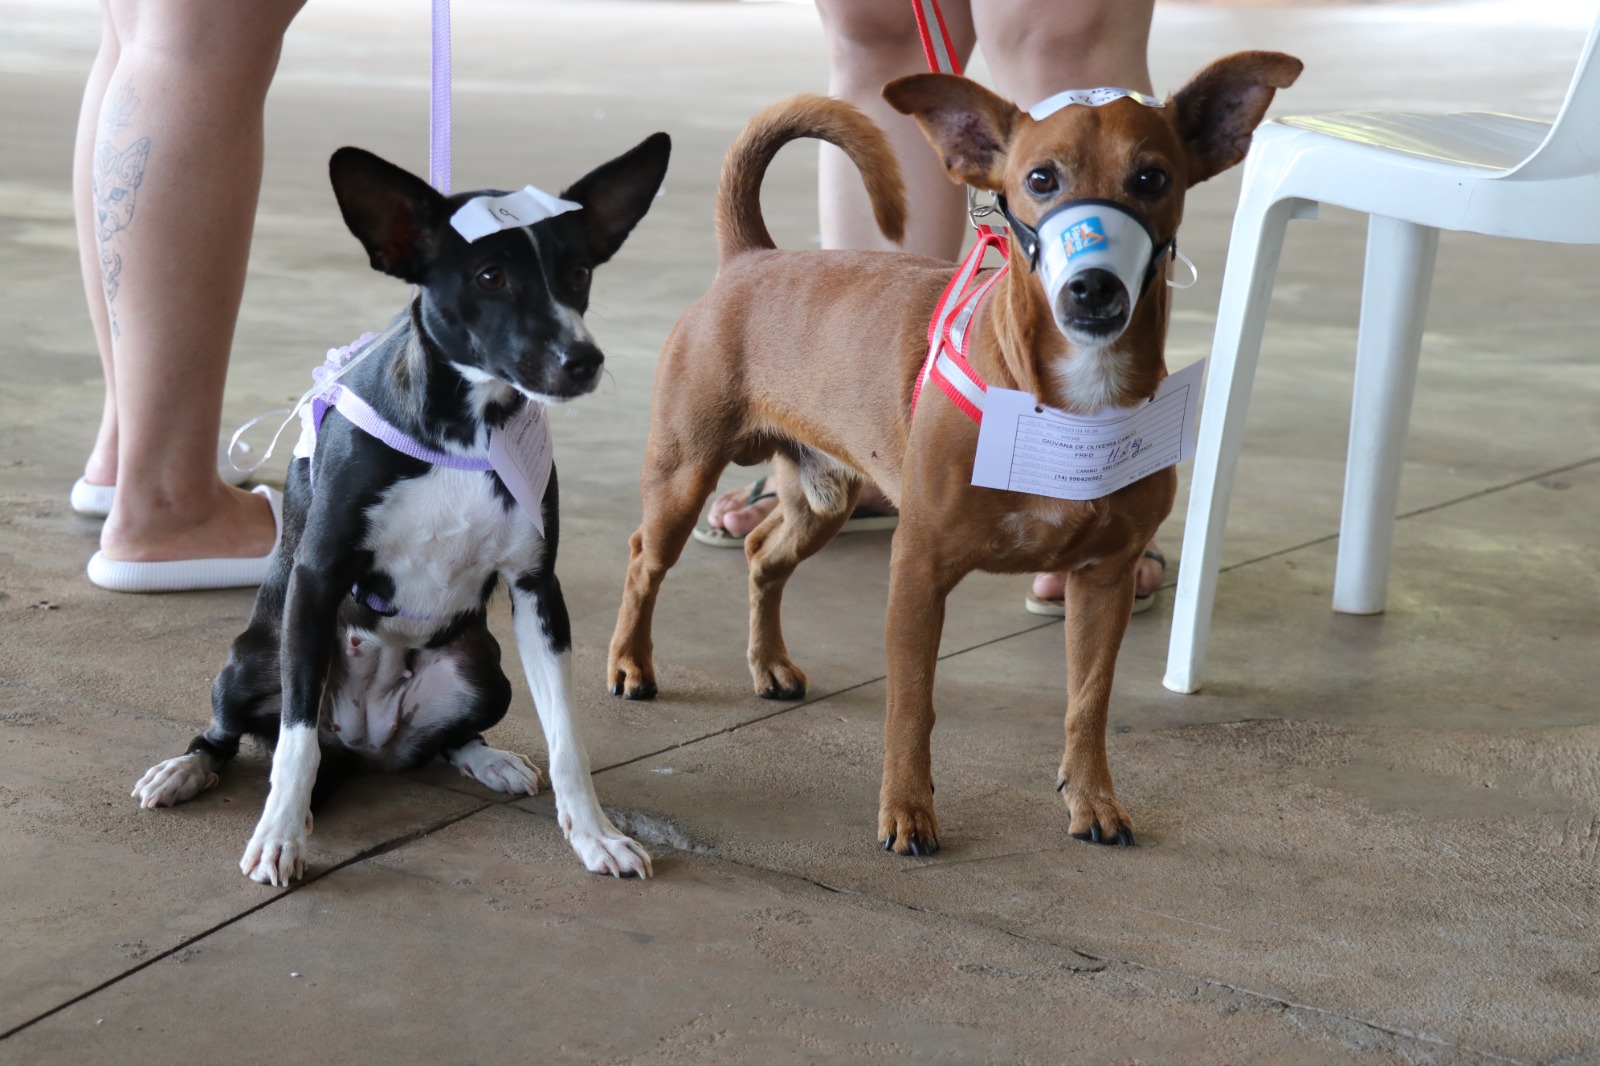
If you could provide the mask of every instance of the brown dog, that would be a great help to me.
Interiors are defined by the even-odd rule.
[[[880,228],[893,240],[901,235],[905,205],[898,167],[881,131],[846,103],[800,95],[771,107],[752,120],[727,153],[715,216],[721,267],[713,287],[675,324],[657,369],[652,426],[641,482],[643,508],[607,666],[613,693],[639,700],[656,695],[650,622],[658,593],[726,464],[774,461],[780,506],[747,538],[750,608],[749,665],[760,696],[787,700],[803,696],[807,679],[788,656],[778,620],[782,589],[793,570],[841,529],[867,476],[897,502],[902,516],[893,544],[887,625],[888,695],[878,840],[900,854],[930,854],[939,847],[930,764],[933,680],[947,595],[968,572],[1066,572],[1068,694],[1065,751],[1058,776],[1075,838],[1131,844],[1131,821],[1114,794],[1104,742],[1113,671],[1133,600],[1137,560],[1173,504],[1177,476],[1171,467],[1093,502],[1070,502],[969,484],[978,426],[935,390],[925,390],[911,418],[912,396],[927,351],[929,319],[953,271],[950,263],[894,252],[775,250],[759,212],[759,183],[776,150],[797,137],[818,137],[845,149],[863,174]],[[1280,53],[1248,52],[1218,60],[1158,109],[1126,98],[1097,107],[1067,106],[1039,122],[971,80],[937,73],[890,82],[884,97],[922,126],[954,180],[1004,195],[1015,218],[1032,227],[1052,205],[1083,197],[1112,201],[1144,219],[1163,255],[1181,220],[1185,189],[1240,162],[1275,90],[1293,84],[1302,63]],[[1157,276],[1122,313],[1126,327],[1106,344],[1072,342],[1058,327],[1040,278],[1014,250],[1012,268],[975,317],[969,360],[990,385],[1028,391],[1050,406],[1080,413],[1143,402],[1163,379],[1169,291]]]

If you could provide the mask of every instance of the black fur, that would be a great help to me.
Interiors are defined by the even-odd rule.
[[[341,148],[330,160],[331,177],[345,222],[366,247],[373,266],[418,286],[411,302],[376,343],[378,349],[342,380],[394,426],[435,451],[475,447],[528,403],[521,392],[480,382],[478,391],[457,366],[469,367],[507,385],[559,401],[592,391],[602,357],[597,347],[563,327],[564,308],[581,315],[589,296],[589,271],[610,259],[648,208],[664,175],[670,142],[657,133],[628,153],[602,166],[561,195],[584,204],[584,209],[468,243],[448,225],[451,214],[477,192],[443,197],[419,179],[361,149]],[[512,694],[484,613],[500,574],[474,575],[469,606],[444,616],[427,615],[429,604],[401,604],[427,618],[404,663],[430,653],[449,657],[466,698],[459,712],[414,733],[380,759],[358,756],[328,729],[324,692],[353,634],[390,632],[396,621],[351,595],[353,587],[391,601],[403,592],[369,545],[393,489],[436,470],[429,463],[398,453],[330,410],[321,427],[313,461],[295,459],[288,472],[280,549],[250,616],[213,688],[213,721],[189,746],[219,766],[232,758],[246,734],[274,743],[283,725],[318,725],[328,779],[352,764],[394,769],[415,766],[470,743],[503,718]],[[558,485],[553,474],[543,500],[544,538],[513,577],[517,586],[536,595],[542,630],[554,652],[570,648],[570,627],[554,569],[558,534]],[[511,521],[527,522],[496,473],[483,473]]]

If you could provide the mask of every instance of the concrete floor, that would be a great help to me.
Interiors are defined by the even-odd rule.
[[[247,882],[234,865],[267,789],[264,757],[242,756],[218,789],[175,811],[140,812],[127,791],[146,765],[177,752],[208,716],[208,684],[251,604],[248,591],[133,598],[96,591],[81,574],[98,529],[66,507],[98,414],[100,380],[77,278],[67,181],[73,119],[98,30],[92,2],[0,0],[0,362],[0,1062],[112,1063],[185,1060],[467,1062],[829,1062],[873,1057],[966,1062],[1600,1062],[1600,620],[1594,528],[1600,509],[1600,380],[1594,365],[1596,251],[1444,236],[1405,474],[1389,613],[1356,619],[1328,611],[1364,222],[1340,211],[1291,229],[1252,409],[1203,695],[1182,697],[1161,688],[1171,593],[1129,629],[1114,696],[1113,768],[1142,845],[1124,852],[1068,840],[1054,784],[1063,700],[1060,627],[1021,612],[1022,580],[973,578],[955,594],[944,639],[935,748],[944,849],[935,859],[891,859],[874,847],[888,537],[847,537],[801,570],[787,609],[789,643],[815,687],[798,707],[755,699],[745,667],[742,555],[691,548],[669,582],[657,620],[662,699],[627,705],[604,694],[602,672],[632,526],[654,356],[665,331],[713,273],[709,209],[720,153],[745,117],[785,92],[822,86],[821,39],[812,10],[784,4],[464,1],[456,6],[456,186],[558,186],[659,128],[676,139],[666,191],[616,263],[600,272],[590,322],[611,360],[601,394],[562,411],[556,429],[564,495],[562,577],[574,615],[578,695],[603,800],[656,854],[657,879],[639,884],[586,876],[562,842],[547,798],[506,803],[444,768],[353,783],[318,818],[309,882],[284,892]],[[316,0],[292,29],[270,105],[268,170],[226,407],[232,425],[296,396],[323,351],[388,318],[404,289],[370,271],[336,215],[323,168],[332,148],[354,142],[421,169],[426,153],[426,4]],[[1151,43],[1158,89],[1170,90],[1212,56],[1247,46],[1292,51],[1308,65],[1278,112],[1393,106],[1554,114],[1593,6],[1447,2],[1413,6],[1162,4]],[[1236,175],[1194,191],[1182,237],[1202,282],[1178,297],[1168,363],[1179,367],[1208,352]],[[813,153],[792,150],[767,182],[766,211],[781,244],[813,238]],[[491,740],[543,759],[536,718],[519,677],[517,703]]]

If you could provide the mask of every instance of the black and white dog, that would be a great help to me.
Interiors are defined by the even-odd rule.
[[[559,824],[589,871],[649,877],[651,857],[612,824],[599,806],[570,706],[570,626],[555,569],[558,534],[557,483],[552,469],[541,499],[542,534],[497,471],[452,459],[485,455],[493,434],[539,411],[525,405],[560,403],[593,390],[604,358],[584,325],[592,269],[610,259],[648,209],[665,175],[671,141],[659,132],[560,193],[579,208],[468,241],[451,226],[452,214],[483,192],[444,197],[424,181],[363,150],[345,147],[331,157],[330,176],[345,222],[367,249],[374,267],[417,286],[410,304],[337,383],[412,445],[408,452],[345,417],[322,417],[313,455],[291,460],[279,549],[250,619],[213,686],[213,722],[184,755],[151,767],[132,792],[146,808],[174,805],[210,788],[247,733],[276,743],[265,809],[239,865],[254,880],[281,886],[303,874],[314,787],[339,765],[394,770],[416,767],[441,754],[466,775],[502,792],[534,793],[540,776],[525,757],[486,746],[481,734],[504,717],[512,693],[486,620],[486,604],[502,578],[510,588],[515,637],[546,739]]]

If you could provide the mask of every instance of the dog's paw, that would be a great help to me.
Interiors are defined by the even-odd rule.
[[[148,809],[175,805],[193,798],[200,793],[216,786],[219,779],[217,773],[204,770],[201,753],[195,752],[163,761],[147,770],[133,788],[131,795],[139,800],[141,808]]]
[[[649,878],[653,872],[651,857],[643,847],[616,828],[597,808],[594,817],[585,817],[585,826],[577,826],[571,814],[564,811],[558,813],[558,822],[570,844],[588,871],[619,877]]]
[[[931,856],[939,850],[938,823],[931,802],[926,805],[902,802],[891,802],[879,807],[878,840],[884,851],[913,856]]]
[[[751,670],[756,692],[762,699],[793,700],[802,698],[807,690],[807,678],[804,672],[784,655],[761,662],[751,661]]]
[[[1063,794],[1069,814],[1068,832],[1073,838],[1102,844],[1129,847],[1135,844],[1129,814],[1117,799],[1108,780],[1103,786],[1080,785],[1063,770],[1058,777],[1057,790]]]
[[[448,759],[463,775],[499,792],[515,795],[537,795],[542,779],[539,770],[523,755],[486,746],[480,743],[449,753]]]
[[[631,700],[653,700],[658,692],[655,675],[647,660],[641,660],[631,656],[613,654],[608,665],[608,675],[611,695]]]
[[[273,817],[270,811],[261,820],[247,846],[240,863],[241,872],[256,882],[276,886],[286,886],[304,875],[307,839],[312,827],[312,815],[308,812],[293,824],[278,824],[284,820]]]
[[[586,869],[593,873],[608,874],[615,877],[630,877],[649,878],[653,872],[651,857],[636,841],[613,829],[608,833],[573,833],[569,838],[569,842],[582,861]]]

